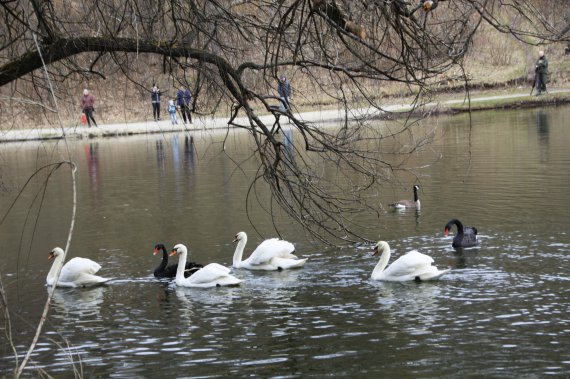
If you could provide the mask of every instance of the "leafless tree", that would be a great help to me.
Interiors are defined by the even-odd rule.
[[[368,127],[364,119],[337,129],[320,128],[297,117],[293,113],[283,114],[269,96],[279,73],[287,71],[308,92],[332,99],[348,109],[358,103],[381,110],[377,88],[385,81],[400,82],[409,86],[419,103],[431,81],[454,65],[460,65],[479,26],[485,22],[528,43],[543,43],[563,39],[568,22],[563,16],[554,20],[541,12],[542,8],[532,1],[508,0],[407,1],[401,0],[340,2],[331,0],[252,1],[191,1],[107,0],[90,3],[67,0],[2,1],[0,10],[3,22],[0,44],[0,86],[11,86],[11,96],[22,88],[33,89],[42,99],[47,91],[41,68],[45,61],[50,77],[60,82],[79,76],[106,77],[117,69],[143,88],[142,76],[131,73],[136,60],[162,58],[162,71],[182,83],[189,73],[212,100],[201,111],[205,113],[216,112],[223,106],[233,105],[228,113],[229,125],[249,130],[257,146],[257,155],[261,163],[258,178],[269,184],[275,201],[315,236],[324,239],[341,235],[347,239],[360,238],[351,229],[346,215],[371,209],[362,195],[364,190],[381,184],[393,167],[383,160],[378,142],[388,136]],[[286,150],[283,140],[276,133],[281,125],[266,125],[259,117],[260,112],[271,112],[278,116],[288,116],[302,137],[303,146],[295,146],[296,154]],[[315,159],[323,159],[358,177],[359,186],[352,180],[324,185],[322,176],[310,168]],[[504,21],[506,13],[521,20],[516,28]],[[248,123],[234,122],[237,114],[247,116]],[[414,124],[405,123],[395,134],[407,130]],[[403,153],[381,150],[385,153]]]
[[[418,123],[405,121],[396,129],[387,130],[372,127],[364,115],[352,121],[347,117],[338,127],[327,128],[305,121],[294,112],[281,112],[272,96],[278,75],[285,72],[296,81],[295,97],[314,95],[340,105],[348,113],[354,107],[383,111],[378,89],[386,82],[400,82],[416,96],[415,106],[419,106],[438,76],[456,65],[461,66],[475,34],[483,23],[530,44],[540,44],[568,40],[569,18],[565,1],[499,0],[288,0],[282,1],[260,0],[102,0],[91,2],[72,0],[1,0],[0,5],[0,90],[4,109],[25,98],[40,102],[45,113],[58,112],[57,99],[69,97],[64,83],[81,78],[93,80],[122,76],[141,88],[146,88],[148,75],[141,62],[160,62],[160,71],[177,83],[186,83],[190,76],[196,94],[207,93],[208,100],[200,103],[201,113],[227,112],[228,126],[247,129],[256,145],[255,155],[259,162],[259,171],[249,194],[254,193],[258,184],[268,185],[275,203],[314,236],[327,241],[337,239],[364,240],[353,223],[353,214],[380,211],[373,194],[399,170],[412,171],[403,157],[423,147],[429,140],[430,132],[413,130]],[[291,145],[279,130],[287,117],[303,142]],[[386,145],[387,137],[408,132],[411,143],[404,145]],[[274,125],[265,124],[259,116],[267,111],[279,117]],[[322,173],[325,167],[336,170],[338,174],[327,181]],[[60,84],[55,91],[46,80],[46,76]],[[238,122],[238,115],[245,116],[248,122]],[[505,21],[516,18],[516,24]]]
[[[0,6],[3,23],[0,44],[0,86],[10,86],[12,98],[22,88],[33,88],[39,96],[47,98],[45,82],[39,68],[46,62],[50,78],[62,82],[79,76],[104,78],[117,70],[135,83],[145,87],[142,75],[132,68],[140,61],[162,58],[162,72],[183,84],[188,74],[199,84],[198,91],[207,91],[210,101],[200,109],[206,114],[228,108],[228,125],[249,130],[256,144],[260,166],[258,179],[268,184],[276,203],[315,236],[324,240],[341,236],[348,239],[361,239],[350,226],[350,214],[365,210],[374,211],[376,207],[369,205],[364,194],[382,183],[393,170],[403,168],[390,165],[382,158],[386,153],[403,154],[422,146],[423,140],[405,150],[386,151],[380,142],[388,134],[369,127],[363,118],[339,128],[327,129],[304,121],[293,113],[283,114],[268,94],[273,93],[277,76],[286,71],[303,89],[296,89],[295,96],[311,93],[333,100],[348,110],[356,104],[381,110],[377,88],[385,81],[400,82],[416,94],[418,106],[432,81],[452,66],[461,64],[480,25],[486,23],[529,43],[544,43],[564,38],[565,18],[551,21],[532,0],[430,0],[414,1],[398,0],[342,2],[331,0],[293,0],[280,2],[259,0],[192,1],[106,0],[90,3],[68,0],[3,1]],[[288,116],[301,136],[304,145],[296,145],[292,154],[277,132],[280,125],[266,125],[259,117],[260,112],[271,112],[278,116]],[[344,182],[327,183],[314,167],[314,161],[325,160],[346,174]],[[515,28],[504,22],[506,13],[521,20]],[[409,131],[413,124],[404,122],[401,128],[390,133]],[[247,123],[234,122],[237,114],[247,116]]]

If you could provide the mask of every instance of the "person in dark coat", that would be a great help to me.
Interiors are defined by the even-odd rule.
[[[160,119],[160,113],[161,97],[161,93],[158,86],[154,84],[151,90],[151,99],[153,111],[153,116],[155,121],[161,120]]]
[[[290,111],[290,99],[292,91],[290,83],[284,74],[278,80],[278,86],[277,90],[281,100],[280,110],[283,112]]]
[[[192,124],[192,118],[190,108],[191,93],[189,89],[187,89],[182,85],[177,93],[177,104],[179,108],[185,125],[188,119],[188,123]]]
[[[547,91],[546,87],[548,72],[548,61],[543,51],[539,51],[539,57],[536,63],[535,68],[535,72],[537,95]]]

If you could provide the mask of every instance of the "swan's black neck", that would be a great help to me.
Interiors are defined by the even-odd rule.
[[[163,244],[162,246],[158,247],[158,248],[162,250],[162,258],[161,262],[157,267],[154,272],[155,274],[163,272],[166,267],[168,263],[168,254]]]
[[[464,233],[464,227],[462,223],[457,219],[453,219],[449,221],[447,225],[448,229],[450,229],[452,225],[456,225],[457,229],[456,239],[458,237],[460,237],[462,240]]]
[[[419,199],[417,191],[417,186],[414,186],[413,188],[414,198],[414,202],[416,202],[417,203]]]

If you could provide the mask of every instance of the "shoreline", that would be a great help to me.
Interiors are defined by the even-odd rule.
[[[503,95],[484,95],[478,94],[470,99],[470,107],[464,92],[461,99],[453,99],[437,101],[424,104],[410,113],[413,107],[409,104],[394,104],[378,109],[370,107],[353,109],[346,115],[342,109],[322,110],[311,111],[296,113],[297,117],[306,122],[322,124],[328,124],[347,120],[366,120],[393,119],[418,115],[451,115],[470,111],[479,111],[497,109],[516,109],[565,104],[570,103],[570,89],[551,89],[548,94],[540,96],[531,96],[527,93],[518,93]],[[173,133],[224,129],[228,127],[229,117],[196,117],[194,124],[185,125],[181,122],[176,125],[172,125],[169,119],[162,121],[148,121],[127,123],[105,124],[90,128],[84,125],[76,125],[62,129],[58,128],[26,129],[14,129],[0,132],[0,143],[49,140],[74,139],[92,139],[162,133]],[[272,125],[275,121],[275,117],[269,113],[259,117],[265,124]],[[244,125],[247,121],[247,117],[237,117],[233,122]]]

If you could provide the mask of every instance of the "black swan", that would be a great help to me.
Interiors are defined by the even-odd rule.
[[[154,271],[154,276],[158,278],[172,278],[176,277],[177,267],[178,269],[178,264],[173,264],[167,267],[168,261],[168,255],[167,251],[165,247],[162,243],[157,243],[154,248],[154,255],[158,254],[161,249],[163,254],[161,262],[158,267]],[[203,267],[203,265],[193,262],[186,262],[185,266],[184,275],[185,277],[189,277],[191,275],[199,269]]]
[[[448,236],[450,230],[453,225],[457,225],[457,234],[453,237],[452,247],[470,247],[478,245],[477,234],[477,230],[475,227],[465,226],[457,219],[452,219],[446,224],[445,229],[445,235]]]
[[[389,206],[397,209],[420,209],[420,201],[418,195],[418,189],[420,188],[419,185],[414,185],[413,188],[414,200],[401,200],[391,204],[390,203]]]

